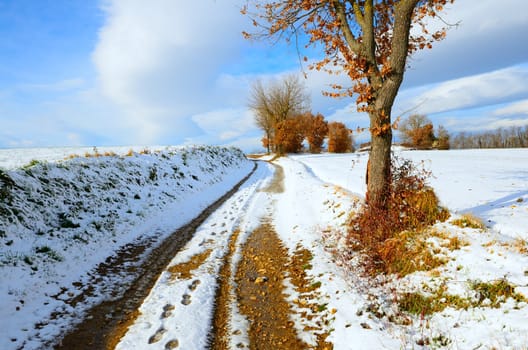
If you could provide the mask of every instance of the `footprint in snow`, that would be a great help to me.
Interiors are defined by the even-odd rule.
[[[199,280],[195,280],[189,285],[189,289],[192,291],[196,290],[197,286],[202,282]]]
[[[149,338],[148,343],[151,344],[158,342],[162,339],[163,335],[163,334],[167,332],[167,330],[162,327],[158,329],[154,335]]]
[[[165,345],[165,349],[169,350],[177,348],[179,345],[179,343],[177,339],[172,339]]]
[[[184,305],[189,305],[191,302],[191,296],[188,294],[184,294],[182,298],[181,304],[182,303]]]
[[[175,306],[170,304],[166,304],[163,308],[163,312],[161,316],[162,320],[163,319],[170,317],[172,314],[172,312],[175,308]]]

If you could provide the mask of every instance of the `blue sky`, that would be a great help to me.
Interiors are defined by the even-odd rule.
[[[276,79],[285,74],[301,72],[296,49],[287,46],[248,42],[241,37],[241,31],[251,29],[251,24],[238,12],[244,0],[204,0],[198,1],[150,0],[0,0],[0,148],[21,147],[131,145],[156,145],[202,143],[239,146],[248,151],[259,150],[261,134],[253,122],[253,117],[246,107],[250,84],[256,79]],[[393,110],[395,116],[409,111],[427,114],[435,124],[442,124],[452,132],[485,130],[500,127],[528,125],[528,3],[524,0],[503,0],[498,11],[496,0],[458,0],[448,7],[444,17],[449,22],[460,22],[458,28],[450,30],[446,39],[431,50],[421,52],[411,58],[405,80]],[[312,109],[325,115],[327,119],[343,121],[351,128],[368,125],[366,116],[356,113],[353,100],[324,98],[320,92],[337,77],[309,71],[306,85],[312,95]]]

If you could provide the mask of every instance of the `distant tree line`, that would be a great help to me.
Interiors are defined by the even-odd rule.
[[[455,149],[480,148],[524,148],[528,147],[528,126],[522,127],[500,128],[496,130],[477,133],[460,132],[453,137],[451,143],[451,147]]]
[[[279,81],[275,81],[265,86],[259,80],[253,84],[249,101],[249,107],[254,113],[256,124],[265,133],[262,142],[268,153],[273,152],[280,154],[302,152],[305,140],[311,153],[321,153],[325,139],[327,139],[329,152],[340,153],[354,151],[351,131],[342,123],[325,121],[324,116],[319,113],[315,115],[310,111],[309,95],[298,77],[290,75]]]
[[[399,124],[398,128],[403,145],[409,147],[419,149],[451,149],[488,148],[523,148],[528,147],[528,126],[520,127],[500,128],[496,130],[476,133],[461,132],[451,136],[441,124],[435,129],[431,121],[424,115],[415,114],[410,116]]]

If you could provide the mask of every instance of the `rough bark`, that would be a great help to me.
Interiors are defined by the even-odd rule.
[[[391,73],[379,83],[380,79],[378,73],[371,77],[374,98],[369,105],[369,111],[371,134],[371,147],[369,173],[367,187],[367,199],[369,205],[385,209],[390,191],[391,175],[390,177],[392,131],[391,112],[393,104],[403,79],[408,51],[409,35],[413,10],[418,0],[402,1],[395,5],[395,15],[394,32],[392,40]]]

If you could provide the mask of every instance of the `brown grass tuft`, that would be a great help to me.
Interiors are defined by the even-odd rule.
[[[418,271],[428,271],[445,264],[445,260],[434,255],[429,245],[426,241],[429,236],[424,232],[417,233],[410,231],[404,231],[397,234],[393,237],[386,240],[380,244],[377,250],[379,262],[382,267],[383,272],[388,273],[393,273],[402,276]]]
[[[81,157],[77,154],[70,154],[64,158],[67,160],[78,158]]]
[[[368,257],[367,265],[374,268],[376,272],[407,274],[417,270],[429,270],[442,264],[443,260],[434,257],[426,242],[427,236],[425,229],[437,221],[445,221],[449,216],[449,212],[438,205],[438,199],[432,188],[426,186],[426,181],[430,174],[424,170],[419,170],[408,160],[401,161],[395,157],[392,166],[391,192],[385,208],[380,208],[366,204],[358,216],[352,217],[349,238],[351,247],[358,248],[364,251]]]
[[[477,217],[470,213],[465,213],[467,214],[464,214],[459,218],[452,220],[450,223],[454,225],[458,226],[462,228],[468,228],[479,229],[483,230],[486,229],[486,226],[481,219]]]

